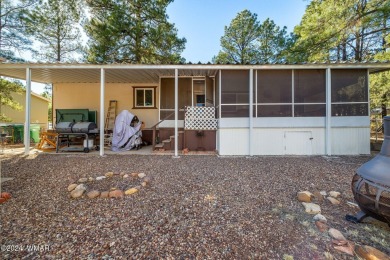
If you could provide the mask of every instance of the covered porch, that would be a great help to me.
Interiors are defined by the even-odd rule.
[[[142,121],[146,122],[146,129],[160,129],[160,141],[171,140],[161,149],[173,151],[173,156],[178,157],[185,138],[179,138],[183,130],[195,137],[205,136],[208,126],[216,134],[210,137],[215,141],[216,152],[222,155],[271,155],[300,154],[304,155],[365,154],[369,153],[369,74],[389,70],[390,63],[335,63],[234,65],[202,64],[155,65],[115,64],[101,65],[83,64],[0,64],[0,75],[20,79],[27,80],[27,91],[31,91],[31,81],[53,84],[54,106],[60,108],[77,100],[98,111],[99,145],[104,148],[105,117],[110,99],[128,98],[127,105],[119,109],[135,110]],[[26,122],[30,121],[31,101],[26,98]],[[29,140],[29,125],[25,124],[25,140]],[[60,88],[74,94],[67,96],[60,93]],[[25,143],[25,153],[29,151],[29,143]],[[104,155],[104,149],[100,149],[99,154]]]
[[[72,104],[77,104],[78,108],[86,108],[97,111],[97,124],[99,129],[98,146],[103,148],[107,137],[102,129],[106,130],[106,116],[112,99],[123,100],[118,110],[126,109],[135,114],[145,123],[145,131],[152,142],[153,149],[144,149],[151,153],[155,148],[161,150],[165,148],[161,144],[172,136],[182,136],[184,125],[184,110],[197,109],[199,115],[201,107],[215,107],[215,89],[212,79],[218,70],[197,65],[180,69],[173,65],[142,65],[122,64],[112,65],[68,64],[43,64],[33,63],[31,64],[0,64],[0,75],[12,78],[26,80],[26,90],[31,92],[31,82],[53,84],[53,122],[56,122],[56,109],[73,109]],[[166,155],[173,152],[174,156],[178,156],[184,142],[177,138],[172,138],[172,143],[165,147]],[[181,96],[183,90],[187,92],[188,85],[182,86],[182,80],[191,82],[191,98]],[[26,98],[25,105],[26,121],[30,121],[31,101]],[[186,125],[186,130],[210,130],[210,125],[207,129],[199,128],[199,123]],[[29,140],[29,126],[25,125],[24,140]],[[150,105],[147,101],[150,88],[154,99]],[[25,154],[29,153],[30,144],[25,142]],[[108,149],[100,149],[99,154],[111,153]],[[158,138],[156,132],[160,128],[162,136]],[[200,121],[192,118],[186,122]],[[160,147],[154,142],[159,139]],[[217,130],[215,122],[213,130]],[[143,91],[144,97],[139,96]],[[128,99],[122,99],[124,95]]]

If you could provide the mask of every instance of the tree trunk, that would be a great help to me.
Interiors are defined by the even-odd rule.
[[[385,15],[383,19],[383,24],[382,39],[382,51],[385,52],[386,50],[387,45],[386,40],[386,32],[387,18]]]
[[[361,39],[359,34],[357,33],[355,33],[356,40],[355,41],[355,59],[356,61],[360,61],[361,59],[361,51],[360,47]]]
[[[342,61],[347,61],[347,45],[345,39],[342,44]]]
[[[57,51],[56,55],[57,53],[56,61],[59,62],[61,61],[61,49],[60,34],[61,30],[59,22],[57,25]]]

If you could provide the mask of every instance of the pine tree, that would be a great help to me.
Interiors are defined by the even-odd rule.
[[[32,42],[29,38],[25,36],[25,29],[23,25],[23,14],[30,8],[36,4],[37,0],[22,0],[18,1],[4,0],[0,0],[0,57],[7,60],[18,61],[24,61],[15,55],[15,52],[19,52],[28,50],[31,51],[31,46]]]
[[[281,28],[275,24],[273,20],[267,19],[261,24],[257,19],[257,14],[245,10],[237,14],[237,15],[231,22],[229,26],[225,26],[225,34],[221,38],[221,45],[222,49],[217,56],[213,57],[213,63],[229,63],[248,64],[261,63],[269,63],[282,62],[287,59],[287,51],[292,44],[293,39],[287,34],[286,27]]]
[[[171,0],[88,0],[87,3],[90,8],[91,17],[84,27],[88,36],[89,36],[88,49],[86,56],[87,61],[91,62],[106,63],[117,62],[140,63],[175,63],[183,61],[180,55],[184,49],[186,40],[177,36],[177,30],[174,25],[168,22],[168,17],[166,13],[166,9]]]
[[[390,30],[390,0],[313,0],[307,8],[300,24],[294,31],[298,39],[292,51],[299,53],[304,53],[308,61],[346,61],[353,60],[357,61],[372,60],[374,56],[384,45],[384,41]]]
[[[55,62],[74,60],[74,55],[83,51],[81,40],[81,33],[79,28],[79,24],[82,7],[78,0],[48,0],[37,6],[35,9],[27,13],[24,18],[28,33],[33,36],[35,40],[39,42],[41,47],[36,58],[46,61]]]
[[[243,10],[242,12],[238,13],[236,17],[232,20],[229,26],[225,26],[225,32],[221,39],[221,45],[222,49],[217,56],[213,58],[213,63],[240,63],[238,64],[256,63],[258,59],[257,45],[256,41],[259,36],[260,25],[257,19],[257,14],[252,13],[248,10]]]

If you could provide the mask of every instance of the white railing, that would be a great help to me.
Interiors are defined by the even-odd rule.
[[[216,130],[218,125],[218,121],[215,117],[215,107],[197,107],[187,106],[185,109],[185,129],[188,130]]]

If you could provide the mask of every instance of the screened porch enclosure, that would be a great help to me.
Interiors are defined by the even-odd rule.
[[[254,70],[253,107],[253,117],[326,117],[326,69],[298,69],[296,70]],[[367,70],[362,69],[358,70],[339,69],[337,70],[332,70],[331,85],[331,92],[332,116],[367,116],[369,111],[368,106],[368,87]],[[220,72],[222,76],[221,87],[221,118],[238,117],[249,117],[249,70],[238,71],[230,70],[224,70]]]
[[[179,111],[178,118],[180,121],[180,125],[184,125],[185,111],[185,107],[214,107],[215,94],[214,91],[214,79],[210,77],[180,77],[178,80],[178,101]],[[160,109],[159,116],[160,120],[167,121],[163,125],[168,126],[173,124],[170,121],[174,120],[175,102],[174,101],[175,93],[174,84],[175,78],[163,78],[160,79],[160,87],[161,91],[160,98]]]
[[[221,70],[216,77],[220,103],[218,107],[219,113],[218,150],[220,154],[251,155],[282,155],[286,154],[299,155],[332,154],[370,154],[369,137],[369,106],[368,83],[368,69],[254,69],[252,70]],[[228,142],[234,138],[236,143]]]

